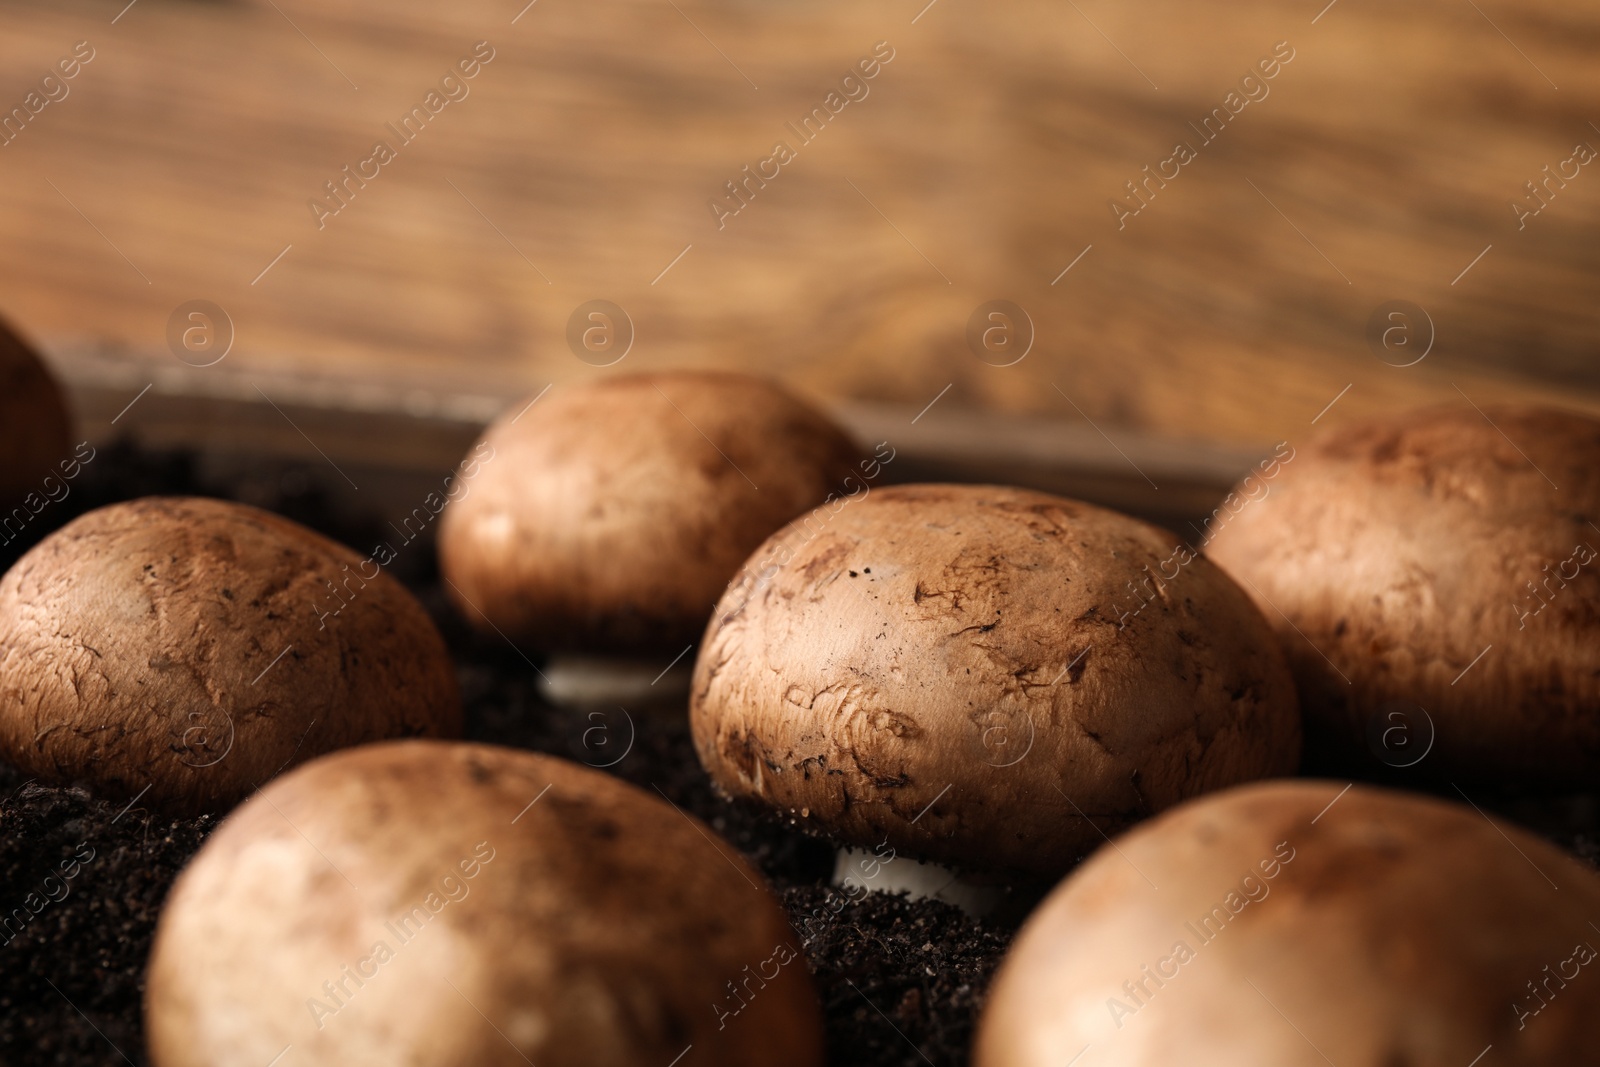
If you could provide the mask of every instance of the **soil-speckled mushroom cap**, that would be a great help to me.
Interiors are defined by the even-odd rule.
[[[1584,785],[1600,770],[1600,505],[1600,421],[1552,409],[1460,405],[1383,418],[1329,431],[1298,450],[1261,498],[1242,508],[1220,528],[1206,552],[1251,591],[1278,633],[1297,679],[1306,718],[1307,758],[1381,761],[1458,779]]]
[[[990,991],[975,1048],[975,1067],[1060,1067],[1084,1052],[1080,1064],[1315,1067],[1466,1066],[1477,1061],[1548,1067],[1600,1064],[1593,1027],[1600,1016],[1599,879],[1551,844],[1460,804],[1373,787],[1304,780],[1252,784],[1193,801],[1137,828],[1102,849],[1047,897],[1015,940]]]
[[[281,517],[242,504],[199,498],[145,498],[100,509],[80,517],[32,548],[0,581],[0,757],[48,781],[83,781],[107,797],[134,797],[155,808],[180,813],[223,809],[286,767],[331,750],[383,738],[460,735],[461,709],[456,680],[443,640],[421,606],[399,583],[354,552]]]
[[[33,491],[41,501],[47,494],[42,482],[46,475],[59,475],[56,465],[71,459],[69,440],[71,423],[62,392],[34,351],[0,318],[0,506],[6,511],[25,503],[26,495]],[[0,531],[0,542],[6,535]]]
[[[1293,770],[1298,760],[1298,714],[1290,676],[1265,621],[1231,580],[1165,532],[1115,512],[1045,494],[1007,487],[920,485],[879,488],[837,510],[790,525],[762,547],[719,605],[702,645],[693,679],[691,720],[698,756],[717,784],[730,795],[756,798],[842,841],[873,847],[885,841],[915,856],[978,866],[1057,874],[1109,832],[1200,792]]]
[[[728,373],[674,372],[611,378],[594,384],[555,387],[534,406],[507,415],[485,433],[493,458],[442,519],[439,560],[459,607],[471,621],[543,648],[627,652],[679,651],[699,636],[714,604],[749,553],[775,530],[840,488],[863,458],[849,438],[826,417],[766,380]]]
[[[351,1063],[472,1064],[478,1067],[579,1064],[595,1067],[821,1067],[821,1017],[798,940],[776,901],[730,846],[714,844],[711,831],[675,807],[612,776],[544,755],[477,744],[405,740],[327,756],[279,779],[231,815],[184,871],[164,908],[153,949],[146,999],[147,1036],[155,1067],[262,1067],[288,1045],[303,1067],[343,1067]]]

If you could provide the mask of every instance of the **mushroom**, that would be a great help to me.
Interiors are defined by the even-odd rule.
[[[661,693],[650,681],[700,635],[714,604],[744,559],[766,536],[808,508],[820,504],[856,470],[857,450],[846,434],[821,414],[769,381],[737,374],[681,371],[610,378],[587,386],[559,386],[536,406],[522,405],[489,428],[477,449],[494,457],[442,520],[439,551],[442,572],[459,608],[482,629],[541,650],[580,655],[547,668],[552,696],[578,703],[605,702],[620,688],[636,696]],[[627,656],[645,657],[627,681]],[[613,665],[596,669],[594,656]]]
[[[1259,612],[1224,574],[1154,527],[1114,512],[1033,491],[997,486],[908,485],[873,490],[819,521],[792,523],[756,552],[717,608],[695,665],[690,716],[697,756],[725,794],[760,801],[841,842],[982,869],[1059,874],[1105,834],[1198,793],[1296,768],[1299,720],[1290,676]]]
[[[402,740],[322,757],[273,782],[228,818],[179,877],[160,918],[149,969],[145,1011],[149,1048],[156,1067],[262,1067],[290,1047],[295,1065],[339,1067],[352,1063],[465,1064],[514,1067],[536,1064],[820,1067],[822,1056],[821,1017],[797,938],[760,878],[696,819],[614,777],[548,756],[478,744]]]
[[[1600,758],[1600,535],[1600,421],[1554,410],[1520,407],[1463,408],[1434,408],[1333,430],[1297,450],[1265,494],[1220,525],[1207,553],[1251,592],[1277,631],[1296,677],[1306,718],[1307,756],[1325,766],[1386,763],[1463,780],[1579,785],[1593,781]]]
[[[1500,826],[1463,805],[1385,789],[1315,781],[1282,781],[1244,786],[1183,805],[1104,847],[1057,888],[1022,928],[991,987],[975,1047],[976,1067],[1059,1067],[1082,1055],[1082,1064],[1303,1065],[1472,1064],[1494,1049],[1490,1062],[1546,1067],[1593,1062],[1594,1021],[1600,1014],[1599,932],[1600,880],[1555,847],[1517,828]]]
[[[147,498],[91,511],[44,539],[0,579],[0,757],[47,781],[83,781],[107,797],[143,797],[146,804],[177,814],[223,809],[287,766],[329,750],[387,737],[459,735],[462,713],[452,665],[436,628],[416,600],[376,563],[283,518],[240,504],[207,499]]]
[[[61,391],[35,352],[0,318],[0,509],[0,546],[9,542],[53,494],[45,479],[52,478],[59,482],[57,464],[71,462],[69,439],[71,423]],[[23,515],[12,514],[19,507],[30,509]]]

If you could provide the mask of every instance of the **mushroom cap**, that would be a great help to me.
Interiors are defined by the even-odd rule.
[[[199,498],[146,498],[102,508],[80,517],[32,548],[0,581],[0,757],[48,781],[84,781],[106,797],[142,796],[145,804],[174,813],[219,810],[287,767],[333,749],[391,737],[459,735],[462,716],[454,669],[438,631],[410,592],[356,553],[281,517],[245,505]],[[330,581],[346,592],[340,600],[327,588]]]
[[[1600,881],[1548,843],[1458,804],[1374,787],[1303,780],[1247,785],[1184,805],[1115,840],[1056,888],[1025,924],[992,985],[975,1048],[976,1067],[1059,1067],[1091,1046],[1082,1063],[1228,1065],[1248,1063],[1347,1067],[1470,1064],[1493,1044],[1493,1061],[1536,1067],[1596,1063],[1593,1026],[1600,1004],[1600,964],[1578,965],[1574,948],[1600,945],[1592,920],[1600,913]],[[1528,987],[1565,965],[1566,975],[1541,1002]]]
[[[847,843],[892,846],[927,859],[1057,874],[1109,832],[1194,794],[1295,769],[1298,758],[1298,714],[1291,679],[1264,620],[1234,583],[1203,559],[1167,564],[1175,580],[1158,577],[1174,550],[1174,536],[1115,512],[1037,492],[994,486],[915,485],[883,488],[792,524],[759,549],[718,607],[695,665],[690,718],[698,756],[722,791],[763,801]],[[1153,577],[1144,609],[1131,584]]]
[[[1364,745],[1375,725],[1380,739],[1390,716],[1418,749],[1431,737],[1435,746],[1417,770],[1463,779],[1577,784],[1589,782],[1600,765],[1600,526],[1600,422],[1560,411],[1522,407],[1429,409],[1329,431],[1299,450],[1262,498],[1244,507],[1221,527],[1206,553],[1251,591],[1279,635],[1296,677],[1306,718],[1308,757],[1396,763],[1417,756]]]
[[[461,609],[474,622],[545,649],[602,648],[620,652],[678,651],[698,637],[715,603],[744,559],[769,534],[838,488],[860,458],[852,441],[826,417],[766,380],[728,373],[674,372],[611,378],[589,385],[557,387],[535,407],[500,419],[482,438],[494,450],[467,494],[449,508],[440,524],[440,564]]]
[[[41,482],[70,452],[71,422],[62,392],[36,353],[0,318],[0,506],[13,507],[31,491],[43,492]]]
[[[797,938],[759,876],[697,820],[617,778],[548,756],[478,744],[405,741],[364,747],[322,758],[273,782],[229,817],[180,876],[165,906],[154,943],[145,1000],[149,1047],[156,1067],[262,1067],[289,1045],[296,1064],[405,1063],[521,1067],[536,1064],[819,1067],[823,1058],[820,1014]]]

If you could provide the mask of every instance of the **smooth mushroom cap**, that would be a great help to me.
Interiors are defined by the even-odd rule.
[[[698,637],[716,601],[746,556],[774,530],[837,491],[863,457],[835,423],[770,382],[737,374],[677,372],[611,378],[592,385],[556,387],[534,407],[508,414],[487,431],[482,443],[492,450],[469,491],[446,512],[440,530],[440,562],[459,607],[474,623],[546,649],[581,648],[622,652],[679,651]]]
[[[0,506],[7,511],[25,503],[28,493],[36,493],[41,501],[46,497],[43,478],[57,472],[57,464],[70,459],[71,422],[62,392],[36,353],[0,318]]]
[[[842,841],[873,847],[883,843],[926,859],[1057,874],[1110,832],[1197,793],[1295,769],[1298,757],[1298,715],[1290,677],[1268,627],[1245,595],[1219,570],[1178,546],[1176,537],[1123,515],[1046,494],[1005,487],[921,485],[883,488],[785,528],[757,552],[718,607],[695,664],[690,721],[699,758],[720,788],[735,797],[754,797]]]
[[[272,783],[228,818],[179,878],[161,916],[149,971],[145,1008],[149,1046],[156,1067],[262,1067],[289,1045],[298,1065],[338,1067],[353,1063],[698,1067],[745,1065],[821,1067],[821,1017],[797,938],[759,876],[697,820],[619,779],[548,756],[478,744],[409,741],[369,746],[320,759]]]
[[[286,767],[334,749],[385,738],[459,735],[462,715],[454,670],[439,633],[413,596],[369,560],[286,519],[240,504],[198,498],[148,498],[99,509],[69,523],[29,551],[0,581],[0,757],[47,781],[84,781],[106,797],[142,797],[141,803],[178,814],[225,808]]]
[[[1594,1020],[1600,1017],[1600,934],[1591,924],[1600,912],[1600,878],[1545,841],[1458,804],[1378,788],[1296,780],[1245,786],[1183,805],[1103,848],[1053,892],[1022,928],[991,988],[975,1049],[976,1067],[1060,1067],[1090,1047],[1081,1064],[1360,1066],[1472,1064],[1492,1043],[1491,1061],[1537,1067],[1595,1063]]]
[[[1455,778],[1579,785],[1589,783],[1600,766],[1600,466],[1600,421],[1547,409],[1460,406],[1427,410],[1330,431],[1297,451],[1263,496],[1223,523],[1206,552],[1251,591],[1279,635],[1301,690],[1310,754],[1371,762],[1366,740],[1373,721],[1398,708],[1419,749],[1431,731],[1435,747],[1416,768]]]

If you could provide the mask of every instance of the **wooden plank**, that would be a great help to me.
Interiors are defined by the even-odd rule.
[[[338,376],[290,375],[263,377],[218,366],[213,375],[198,379],[175,373],[165,360],[149,363],[79,351],[66,361],[71,398],[83,436],[100,445],[123,439],[158,448],[188,448],[197,452],[215,475],[225,478],[246,467],[285,462],[308,463],[331,498],[359,511],[363,506],[389,519],[406,513],[454,467],[486,424],[504,405],[494,396],[369,390],[356,396]],[[1252,451],[1204,443],[1172,441],[1120,429],[1116,440],[1089,425],[966,410],[851,404],[835,407],[832,414],[862,443],[887,442],[896,457],[886,470],[888,481],[959,481],[1023,485],[1099,503],[1180,528],[1208,511],[1255,459]]]
[[[1595,354],[1600,176],[1583,166],[1521,230],[1510,203],[1581,140],[1598,145],[1597,8],[1552,0],[1503,5],[1322,3],[1011,0],[1003,5],[722,0],[430,4],[192,3],[31,0],[0,7],[0,102],[17,101],[80,39],[96,56],[0,153],[0,302],[56,356],[84,347],[165,359],[167,319],[180,303],[202,297],[224,306],[237,329],[229,364],[261,377],[334,372],[350,385],[502,397],[602,373],[568,350],[566,321],[581,302],[605,297],[627,308],[638,338],[619,370],[690,364],[772,372],[814,396],[921,407],[948,386],[948,410],[990,409],[1250,447],[1297,436],[1349,384],[1330,420],[1422,402],[1529,398],[1600,411]],[[1438,340],[1420,365],[1398,369],[1376,359],[1363,336],[1372,310],[1390,299],[1414,300],[1431,314]],[[963,339],[975,308],[999,297],[1026,307],[1037,331],[1032,351],[1015,367],[986,366]],[[495,59],[408,145],[386,131],[483,39]],[[1192,130],[1280,40],[1295,56],[1210,144]],[[895,56],[810,143],[791,131],[880,40]],[[398,153],[319,230],[307,202],[384,137]],[[782,139],[796,155],[720,228],[707,202]],[[1199,149],[1122,229],[1108,204],[1182,139]]]

